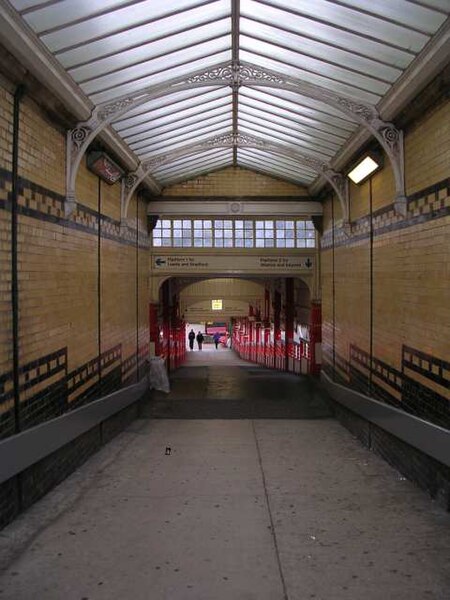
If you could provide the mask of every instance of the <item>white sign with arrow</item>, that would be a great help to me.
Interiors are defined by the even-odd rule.
[[[231,255],[214,256],[202,255],[168,255],[153,256],[152,265],[154,271],[169,272],[199,272],[232,273],[259,272],[283,274],[287,272],[293,272],[312,273],[314,264],[314,257],[302,255],[290,255],[286,256],[280,255],[253,256]]]

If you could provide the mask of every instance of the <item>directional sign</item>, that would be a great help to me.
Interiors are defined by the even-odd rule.
[[[164,272],[190,273],[197,272],[232,273],[264,272],[269,273],[304,272],[302,273],[313,272],[314,256],[296,255],[268,255],[264,256],[252,255],[215,255],[217,256],[199,254],[193,255],[173,255],[169,254],[164,256],[153,256],[153,270]]]

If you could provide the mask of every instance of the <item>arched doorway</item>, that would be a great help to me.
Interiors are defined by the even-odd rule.
[[[174,277],[165,279],[160,286],[158,307],[153,305],[151,317],[151,337],[155,344],[155,353],[165,358],[169,369],[176,368],[184,361],[186,346],[186,327],[207,333],[208,324],[218,323],[225,324],[231,338],[233,349],[244,359],[269,367],[301,374],[318,374],[320,367],[320,303],[313,302],[309,284],[301,277],[258,276],[250,274],[233,277]]]

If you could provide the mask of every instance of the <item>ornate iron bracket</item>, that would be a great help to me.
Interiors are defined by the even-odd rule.
[[[340,202],[342,211],[342,228],[345,234],[349,236],[351,232],[349,204],[349,192],[348,179],[342,174],[331,169],[327,169],[321,172],[333,188]]]
[[[371,124],[373,128],[373,135],[376,137],[386,153],[390,161],[394,176],[396,191],[396,195],[394,201],[394,209],[397,214],[401,216],[406,216],[407,212],[407,200],[405,188],[404,161],[404,136],[402,131],[397,129],[393,124],[384,122],[379,119],[375,119]]]
[[[128,227],[128,220],[127,216],[129,204],[135,191],[139,185],[148,174],[140,164],[135,171],[122,178],[121,183],[121,227]]]
[[[405,191],[404,168],[404,145],[403,132],[397,129],[394,124],[382,121],[374,108],[348,99],[326,91],[326,96],[328,96],[332,102],[337,102],[337,107],[351,116],[366,128],[379,142],[386,154],[390,162],[394,176],[396,190],[396,194],[394,204],[395,211],[402,216],[406,216],[407,206],[407,200]]]
[[[76,179],[81,161],[89,146],[95,138],[111,121],[127,111],[136,101],[132,98],[124,98],[117,101],[96,107],[93,111],[91,117],[88,121],[79,123],[71,130],[67,131],[66,150],[66,194],[65,211],[67,217],[75,210],[76,204],[76,195],[75,191]]]
[[[248,146],[260,148],[266,148],[271,144],[260,138],[249,134],[229,133],[214,137],[199,143],[199,147],[205,149],[221,147]]]
[[[74,211],[76,207],[76,200],[75,189],[77,172],[83,156],[90,142],[93,138],[93,130],[86,124],[80,123],[74,129],[67,131],[66,148],[66,195],[64,208],[66,216],[70,216]]]
[[[221,83],[236,88],[246,83],[251,84],[266,83],[264,84],[278,85],[283,84],[285,80],[284,76],[278,74],[248,63],[238,63],[240,62],[223,65],[197,73],[179,82],[179,84],[188,84],[192,86],[200,84],[208,84]]]

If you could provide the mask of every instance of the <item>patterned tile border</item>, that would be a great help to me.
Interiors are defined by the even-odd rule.
[[[438,359],[429,354],[420,351],[407,346],[403,346],[402,351],[402,361],[403,369],[409,369],[431,380],[448,389],[450,389],[450,363],[444,360]]]
[[[401,371],[375,357],[371,358],[369,353],[355,345],[350,345],[349,352],[349,360],[336,354],[335,361],[334,378],[333,374],[333,357],[330,349],[323,355],[325,372],[335,380],[371,397],[450,430],[450,399],[445,398],[444,391],[450,389],[450,363],[416,349],[402,345],[402,366]],[[432,381],[442,387],[442,395],[427,385],[426,381]]]
[[[141,346],[138,352],[125,359],[122,358],[122,346],[120,344],[107,350],[98,356],[69,372],[67,368],[68,356],[66,347],[32,361],[20,367],[20,411],[21,431],[84,405],[100,397],[119,389],[132,380],[137,380],[137,370],[144,365],[148,357],[148,343]],[[15,434],[15,429],[13,404],[12,371],[0,376],[0,439]]]
[[[18,213],[33,218],[93,234],[98,235],[98,212],[78,202],[76,209],[70,217],[66,217],[64,213],[65,197],[25,179],[20,178],[18,189]],[[121,229],[120,222],[105,215],[100,215],[100,238],[114,241],[121,244],[136,246],[136,219],[130,219],[133,229],[127,227]],[[11,191],[11,173],[0,168],[0,208],[7,210],[11,209],[10,195]],[[138,223],[138,236],[139,240],[138,247],[144,249],[150,249],[150,238],[145,228]]]
[[[373,233],[374,237],[414,226],[418,224],[437,219],[450,215],[450,177],[435,184],[408,196],[408,206],[406,218],[395,214],[393,203],[376,211],[372,214]],[[321,238],[321,249],[331,249],[334,235],[335,247],[354,245],[359,242],[368,240],[370,236],[370,216],[367,215],[356,220],[351,223],[351,234],[348,238],[341,228],[337,227],[326,231]]]

